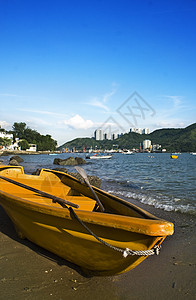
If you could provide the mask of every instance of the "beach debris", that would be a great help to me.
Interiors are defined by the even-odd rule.
[[[75,279],[71,279],[69,280],[75,284],[75,286],[72,286],[72,289],[76,291],[81,285],[88,283],[91,279],[89,279],[84,282],[79,282]]]
[[[175,288],[176,286],[176,282],[173,282],[172,284],[172,288]]]
[[[25,287],[24,290],[28,292],[31,292],[33,290],[31,288],[27,287]]]

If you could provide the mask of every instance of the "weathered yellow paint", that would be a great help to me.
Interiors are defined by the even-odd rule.
[[[82,268],[93,272],[98,275],[113,275],[125,272],[133,268],[143,261],[146,257],[133,256],[123,257],[122,253],[116,251],[104,245],[95,239],[70,213],[68,209],[62,207],[57,203],[53,203],[51,199],[45,197],[0,179],[0,203],[3,207],[13,222],[20,237],[24,237],[46,249],[78,265]],[[128,248],[132,250],[145,250],[153,248],[158,243],[162,243],[166,236],[173,234],[173,224],[167,221],[161,220],[132,204],[128,202],[94,187],[96,193],[106,209],[106,212],[102,213],[97,207],[96,202],[92,197],[90,189],[84,184],[67,174],[52,170],[42,169],[39,175],[25,175],[22,167],[6,166],[0,166],[0,175],[4,176],[59,197],[79,205],[79,208],[74,210],[79,218],[100,238],[114,246],[123,249]]]

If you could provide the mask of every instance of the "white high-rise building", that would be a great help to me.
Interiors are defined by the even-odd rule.
[[[96,130],[95,130],[94,134],[95,140],[103,140],[103,133],[102,129],[98,129]]]
[[[112,140],[114,140],[118,138],[118,136],[115,132],[113,135],[112,133]]]
[[[134,132],[140,134],[149,134],[149,128],[142,128],[144,129],[140,128],[130,128],[130,132]]]
[[[151,146],[151,140],[144,140],[142,143],[142,147],[145,151],[145,149],[149,149]]]
[[[136,128],[136,133],[141,134],[142,134],[142,128],[138,128],[137,130]]]
[[[142,130],[142,134],[149,134],[149,128],[145,128]]]

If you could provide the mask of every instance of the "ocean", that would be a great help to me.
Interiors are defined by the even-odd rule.
[[[95,160],[86,160],[88,164],[82,165],[88,175],[95,175],[102,179],[102,188],[108,192],[123,198],[131,202],[131,199],[168,211],[175,211],[187,214],[195,214],[196,210],[196,199],[195,195],[196,175],[196,156],[186,153],[179,154],[178,159],[171,159],[169,153],[138,153],[131,155],[127,155],[115,153],[111,159]],[[49,155],[45,154],[37,155],[22,155],[24,162],[20,164],[24,167],[25,173],[31,173],[38,168],[54,168],[61,167],[53,164],[54,158],[59,158],[64,159],[73,156],[79,156],[85,159],[86,153],[63,153],[56,155]],[[73,166],[65,166],[70,172],[76,172]],[[0,157],[8,164],[10,156],[5,157]]]

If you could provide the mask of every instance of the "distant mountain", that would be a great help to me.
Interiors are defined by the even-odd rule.
[[[195,123],[185,128],[180,128],[176,129],[174,128],[162,129],[156,130],[150,134],[142,135],[132,132],[125,134],[119,138],[114,140],[108,140],[98,141],[92,138],[77,138],[62,145],[57,150],[61,150],[64,148],[82,150],[83,148],[88,149],[97,147],[99,149],[111,149],[117,147],[112,145],[118,145],[118,148],[122,149],[126,149],[139,148],[140,144],[143,140],[148,139],[152,141],[152,144],[161,144],[162,148],[166,148],[168,152],[196,152],[196,123]]]

